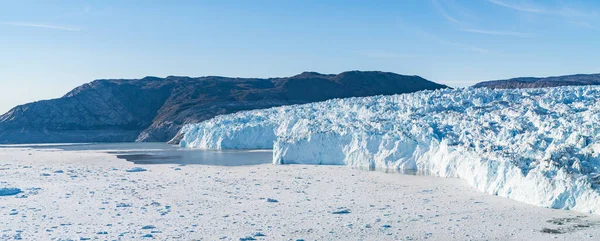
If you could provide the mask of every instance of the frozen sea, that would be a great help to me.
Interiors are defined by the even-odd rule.
[[[123,144],[85,144],[6,146],[0,148],[0,189],[9,190],[0,199],[0,240],[596,240],[600,235],[600,217],[577,212],[542,208],[479,192],[460,179],[417,175],[403,175],[353,169],[346,166],[314,165],[274,165],[270,163],[272,153],[267,150],[218,151],[184,150],[164,144],[146,143]]]
[[[80,151],[89,151],[102,152],[113,155],[120,159],[126,160],[136,164],[180,164],[184,165],[195,164],[225,166],[235,166],[264,164],[272,162],[272,150],[265,149],[247,150],[205,150],[182,148],[176,145],[172,145],[164,143],[64,143],[61,144],[0,145],[0,148],[27,148],[45,150]]]

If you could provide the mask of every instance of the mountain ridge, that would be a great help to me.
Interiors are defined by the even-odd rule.
[[[508,79],[485,81],[477,83],[472,87],[478,88],[482,87],[504,89],[527,88],[543,88],[547,87],[570,86],[593,85],[600,85],[600,73],[596,74],[578,74],[557,76],[541,77],[520,77]]]
[[[101,142],[159,141],[164,142],[174,138],[183,124],[202,121],[221,114],[226,114],[246,110],[267,108],[284,105],[301,104],[339,98],[407,93],[428,89],[448,88],[448,86],[438,84],[417,76],[411,76],[379,71],[349,71],[338,74],[322,74],[315,72],[306,72],[290,77],[262,78],[233,78],[217,76],[192,77],[180,76],[169,76],[164,78],[149,76],[139,79],[100,79],[78,86],[59,98],[39,101],[17,106],[0,116],[0,143]]]

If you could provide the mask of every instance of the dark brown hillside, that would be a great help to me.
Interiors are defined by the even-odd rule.
[[[167,141],[174,137],[184,124],[202,121],[218,115],[231,113],[239,111],[313,102],[336,98],[397,94],[447,87],[416,76],[405,76],[392,73],[351,71],[335,75],[325,75],[312,72],[306,72],[293,77],[264,79],[248,78],[204,77],[195,78],[170,76],[165,78],[150,77],[132,80],[97,80],[76,88],[61,98],[30,103],[16,107],[0,117],[0,143],[96,142]]]

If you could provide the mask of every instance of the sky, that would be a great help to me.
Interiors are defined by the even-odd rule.
[[[377,70],[409,75],[418,75],[433,81],[456,87],[468,86],[480,81],[525,76],[550,76],[583,73],[599,73],[600,39],[600,1],[534,0],[252,0],[185,0],[161,1],[147,0],[59,1],[49,0],[31,1],[0,0],[0,112],[4,113],[14,106],[37,100],[58,98],[73,88],[95,79],[180,76],[278,77],[291,76],[307,71],[333,74],[351,70]]]

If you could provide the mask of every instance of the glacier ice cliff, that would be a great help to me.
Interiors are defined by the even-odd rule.
[[[539,206],[600,214],[600,87],[585,86],[513,90],[494,90],[485,88],[445,89],[398,95],[340,99],[303,105],[287,106],[220,116],[200,123],[185,126],[181,147],[213,149],[273,148],[273,162],[279,164],[329,164],[378,169],[413,170],[419,173],[463,179],[478,190]]]

